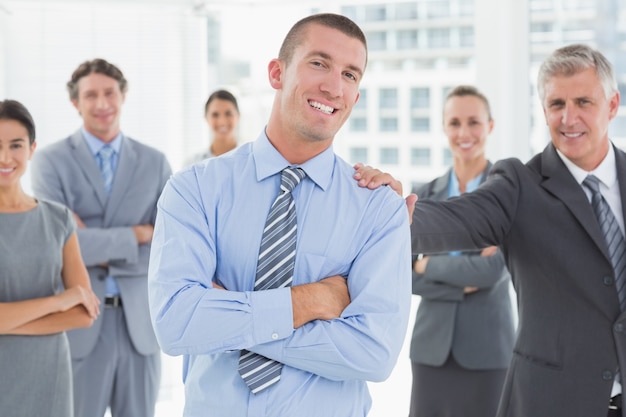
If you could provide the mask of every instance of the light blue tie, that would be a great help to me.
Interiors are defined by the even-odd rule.
[[[280,193],[274,202],[266,221],[260,248],[254,290],[257,291],[290,286],[292,282],[295,258],[297,229],[295,205],[292,195],[292,191],[307,174],[301,169],[288,167],[282,171],[281,178]],[[247,350],[241,350],[238,369],[244,381],[255,394],[265,389],[279,381],[283,364]]]
[[[104,187],[107,197],[108,197],[110,193],[114,175],[113,164],[113,157],[115,153],[114,149],[109,145],[104,145],[98,153],[99,161],[99,166],[101,173]],[[119,288],[113,276],[108,275],[105,280],[105,291],[107,295],[117,295],[120,293]]]
[[[600,186],[599,179],[592,175],[588,175],[583,182],[583,185],[587,187],[592,193],[592,199],[591,203],[603,233],[615,275],[615,282],[620,306],[622,311],[626,311],[626,278],[624,275],[626,272],[626,246],[623,235],[620,229],[616,219],[608,204],[600,192]]]
[[[113,180],[114,174],[112,163],[115,152],[113,148],[108,145],[103,146],[98,153],[101,173],[105,190],[108,197],[110,192]]]

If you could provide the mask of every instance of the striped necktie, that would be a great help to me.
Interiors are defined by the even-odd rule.
[[[110,192],[113,180],[114,173],[112,163],[115,152],[113,148],[108,145],[103,146],[98,153],[99,159],[100,169],[103,181],[104,186],[107,196]]]
[[[292,195],[292,191],[307,174],[301,169],[288,167],[282,171],[281,178],[280,193],[274,202],[267,217],[260,248],[254,290],[257,291],[290,286],[292,282],[295,258],[297,230],[295,205]],[[283,364],[247,350],[241,350],[238,371],[254,395],[279,381]]]
[[[626,311],[626,278],[624,275],[626,272],[626,247],[623,236],[616,219],[608,204],[600,192],[600,186],[599,179],[593,175],[588,175],[583,182],[583,185],[587,187],[592,193],[592,206],[604,235],[613,268],[615,275],[615,282],[620,306],[622,311]]]

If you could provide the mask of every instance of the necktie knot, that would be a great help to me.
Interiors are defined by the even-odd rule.
[[[115,152],[113,148],[108,145],[103,146],[98,153],[99,156],[103,162],[107,162],[111,159]]]
[[[305,171],[301,168],[287,167],[281,173],[281,191],[288,193],[293,191],[293,190],[301,181],[306,175]]]
[[[583,185],[587,187],[594,195],[600,193],[600,181],[596,176],[592,175],[588,175],[583,181]]]

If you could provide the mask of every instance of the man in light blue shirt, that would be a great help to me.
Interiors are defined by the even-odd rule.
[[[411,297],[410,242],[408,217],[405,201],[388,186],[372,190],[360,187],[353,177],[355,170],[333,153],[332,141],[358,99],[358,88],[368,58],[364,33],[349,19],[335,14],[319,14],[302,19],[291,28],[277,57],[267,66],[270,83],[277,93],[268,124],[257,140],[221,157],[207,160],[173,175],[160,198],[151,253],[149,275],[149,296],[152,320],[161,348],[170,355],[185,355],[183,375],[186,395],[185,416],[257,417],[318,416],[364,417],[372,405],[366,382],[386,380],[396,362],[406,331]],[[292,284],[281,288],[253,291],[263,229],[271,205],[279,191],[281,171],[287,167],[300,167],[307,175],[292,192],[297,218],[297,244]],[[247,350],[284,364],[278,382],[254,394],[238,372],[241,350]]]

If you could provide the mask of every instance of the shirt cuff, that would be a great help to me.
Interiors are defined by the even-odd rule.
[[[275,341],[289,337],[293,330],[293,313],[290,287],[260,291],[252,291],[250,297],[252,310],[254,339],[258,345],[259,344]]]

